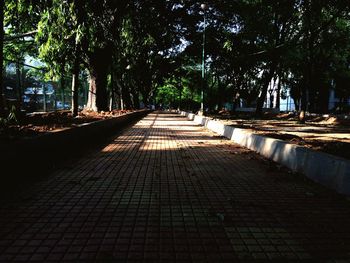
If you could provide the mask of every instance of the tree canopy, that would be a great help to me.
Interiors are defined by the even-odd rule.
[[[236,107],[238,102],[244,100],[247,105],[256,106],[256,113],[260,115],[272,82],[276,86],[277,98],[275,107],[279,107],[279,98],[288,92],[293,98],[297,109],[303,111],[324,112],[328,111],[329,90],[334,89],[342,101],[350,97],[349,81],[350,43],[350,5],[347,1],[305,0],[248,0],[232,1],[226,0],[208,1],[206,10],[201,10],[201,2],[174,0],[163,1],[147,0],[120,1],[110,0],[4,0],[0,8],[3,31],[0,39],[1,49],[1,64],[11,61],[20,66],[28,55],[37,58],[47,65],[46,75],[55,81],[67,76],[72,80],[73,112],[77,113],[77,94],[83,71],[89,74],[89,91],[86,107],[94,111],[108,110],[111,101],[115,108],[138,108],[141,100],[145,105],[156,102],[183,108],[185,100],[195,111],[200,103],[202,48],[205,44],[205,68],[204,103],[210,109],[220,109],[227,101]],[[203,44],[204,15],[206,19],[206,38]],[[2,98],[0,106],[3,113],[4,105]]]

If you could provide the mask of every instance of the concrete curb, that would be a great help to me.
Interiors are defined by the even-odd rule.
[[[335,156],[325,153],[315,151],[301,146],[290,144],[284,141],[255,134],[245,129],[237,128],[231,126],[225,125],[219,121],[213,120],[209,118],[182,111],[179,113],[198,124],[247,148],[257,152],[265,157],[283,165],[294,171],[301,173],[305,175],[312,180],[332,189],[336,190],[340,194],[350,195],[350,161],[346,159]]]

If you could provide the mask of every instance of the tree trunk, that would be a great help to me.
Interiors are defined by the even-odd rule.
[[[117,75],[116,76],[115,80],[116,82],[116,92],[118,95],[117,103],[118,105],[118,109],[123,110],[125,109],[125,107],[123,95],[123,74],[118,73],[120,74]],[[117,72],[115,73],[117,74]]]
[[[307,65],[305,71],[304,76],[304,80],[303,85],[301,91],[301,98],[300,107],[301,109],[299,115],[299,122],[301,123],[305,123],[306,111],[310,110],[309,109],[309,100],[310,88],[312,84],[313,66],[311,59],[310,60],[311,56],[310,54],[309,59],[309,60],[306,65]]]
[[[5,101],[3,83],[3,70],[4,72],[3,63],[3,49],[4,33],[4,29],[3,31],[4,25],[4,1],[2,0],[0,2],[0,116],[4,116],[5,112]]]
[[[132,107],[132,103],[129,89],[128,88],[125,84],[122,84],[122,95],[124,106],[125,106],[124,109],[131,109]]]
[[[217,103],[219,112],[221,110],[222,110],[224,103],[225,98],[224,95],[224,87],[222,83],[218,74],[216,75],[217,79],[218,90]],[[235,105],[235,100],[234,103]],[[235,106],[234,107],[235,109]]]
[[[110,74],[111,78],[110,93],[110,99],[109,110],[112,111],[115,107],[115,86],[114,75],[113,66]]]
[[[107,74],[109,63],[107,49],[100,49],[95,52],[90,59],[90,66],[89,70],[90,76],[90,84],[89,89],[88,100],[86,108],[90,110],[97,111],[108,111],[109,107],[108,106],[107,78]]]
[[[74,71],[72,75],[72,85],[71,89],[72,93],[71,100],[71,108],[72,116],[74,117],[78,115],[78,98],[79,80],[79,66],[75,65],[74,66]],[[78,62],[74,63],[77,64],[77,63]]]
[[[61,95],[62,109],[66,108],[65,107],[65,79],[64,81],[65,75],[64,77],[65,72],[64,67],[65,69],[65,64],[63,61],[60,66],[60,76],[61,74],[60,81],[60,87]]]
[[[257,116],[261,116],[262,114],[262,110],[267,94],[269,85],[273,76],[274,75],[277,64],[276,62],[272,61],[269,70],[268,68],[268,72],[265,72],[265,76],[264,77],[262,90],[261,94],[258,99],[256,110],[256,114]]]
[[[314,41],[314,36],[312,33],[312,9],[312,1],[305,1],[306,18],[304,24],[306,25],[307,33],[305,38],[306,42],[303,46],[304,46],[307,54],[306,63],[304,71],[304,84],[303,88],[301,92],[301,101],[300,105],[301,109],[299,115],[299,123],[305,123],[306,111],[309,110],[309,96],[311,89],[313,77],[314,55],[314,47],[313,49]]]
[[[122,88],[122,84],[121,82],[117,80],[116,86],[117,84],[118,98],[118,102],[117,104],[119,105],[118,109],[123,110],[124,110],[125,105],[124,104]]]
[[[141,89],[142,100],[145,106],[146,106],[150,103],[149,100],[150,102],[149,93],[148,94],[147,90],[143,89],[142,91]]]
[[[105,69],[106,68],[101,67],[97,69],[90,70],[90,81],[89,92],[88,96],[87,109],[95,111],[108,111],[108,105],[107,82],[107,73]]]
[[[96,78],[90,71],[90,81],[89,85],[88,100],[87,102],[86,109],[94,111],[98,111],[96,100]]]
[[[139,109],[140,108],[140,104],[139,95],[138,91],[134,91],[132,95],[133,95],[133,104],[135,109]]]
[[[299,104],[300,99],[299,98],[295,98],[291,96],[291,100],[292,98],[295,106],[295,110],[298,111],[299,111],[300,107],[300,102]],[[291,101],[290,103],[290,108],[291,106]]]
[[[275,90],[272,89],[268,91],[269,93],[269,108],[273,108],[274,104],[274,98],[273,91]]]
[[[88,94],[89,84],[90,83],[86,82],[86,80],[84,76],[83,87],[83,91],[84,103],[83,103],[85,108],[85,106],[86,106],[88,98]]]
[[[80,63],[80,45],[78,41],[79,40],[76,40],[74,54],[73,70],[72,75],[71,97],[71,112],[73,117],[77,116],[78,114],[78,97],[79,83]],[[78,38],[79,37],[75,38],[78,39]]]
[[[279,110],[280,110],[280,106],[281,92],[281,79],[279,76],[278,80],[277,89],[276,97],[276,101],[275,108]]]
[[[301,110],[299,114],[299,122],[301,123],[305,123],[306,112],[308,109],[308,100],[309,102],[308,95],[308,91],[307,86],[305,87],[304,88],[302,92],[301,101],[300,105],[301,109]]]
[[[115,94],[113,90],[110,91],[109,107],[109,111],[113,111],[115,108]]]

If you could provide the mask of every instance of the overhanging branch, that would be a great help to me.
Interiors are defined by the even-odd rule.
[[[7,36],[4,37],[4,41],[9,41],[17,39],[31,36],[35,35],[38,31],[36,30],[34,31],[32,31],[17,35]]]
[[[30,65],[20,62],[19,62],[12,60],[4,58],[5,61],[16,64],[20,64],[19,65],[31,68],[45,72],[49,71],[48,70],[47,68],[41,68]]]

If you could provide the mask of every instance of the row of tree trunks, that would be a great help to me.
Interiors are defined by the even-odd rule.
[[[269,108],[271,108],[280,109],[281,83],[281,77],[278,75],[277,75],[273,78],[273,82],[271,84],[271,88],[268,90],[269,94]],[[275,94],[277,95],[274,95]]]
[[[273,61],[272,61],[269,66],[269,68],[265,70],[263,80],[262,86],[262,90],[257,102],[256,113],[257,116],[261,116],[262,114],[262,110],[267,94],[269,85],[275,73],[277,66],[277,62]]]
[[[110,110],[115,108],[111,106],[114,106],[118,109],[124,110],[125,109],[139,108],[140,102],[139,96],[139,92],[129,86],[130,84],[127,77],[127,73],[120,73],[114,69],[112,64],[112,70],[110,74],[111,78],[110,96]],[[143,90],[141,88],[141,93],[143,97],[147,99],[149,95],[145,96],[145,93],[142,93]],[[144,98],[143,102],[147,105],[147,101]]]

